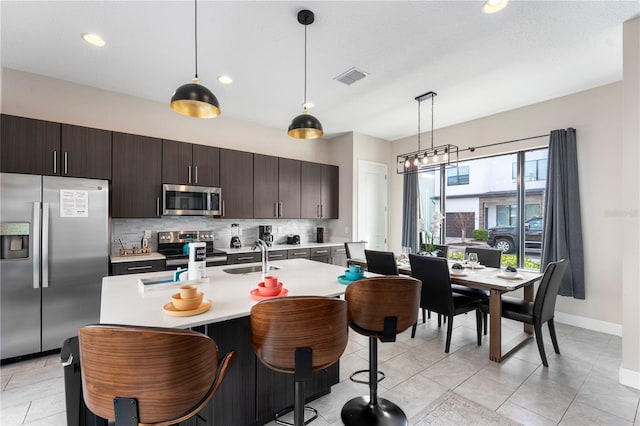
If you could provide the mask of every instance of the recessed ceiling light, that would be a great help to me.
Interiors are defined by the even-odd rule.
[[[495,13],[505,8],[508,3],[508,0],[487,0],[483,8],[483,12],[488,14]]]
[[[83,33],[82,36],[83,40],[88,43],[95,46],[102,47],[106,45],[106,43],[104,39],[100,36],[96,34],[92,33]]]
[[[314,104],[311,102],[307,102],[303,104],[303,108],[310,109],[314,107]]]
[[[217,78],[220,83],[225,84],[230,84],[233,82],[232,78],[226,75],[221,75]]]

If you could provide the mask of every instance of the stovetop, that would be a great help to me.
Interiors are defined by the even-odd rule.
[[[213,245],[214,238],[213,231],[164,231],[158,233],[158,252],[164,255],[167,259],[184,258],[189,258],[183,252],[184,245],[190,242],[206,242],[206,251],[207,257],[218,256],[226,256],[225,252],[214,248]]]

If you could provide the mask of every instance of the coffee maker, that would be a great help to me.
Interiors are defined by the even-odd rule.
[[[241,245],[240,235],[239,237],[240,231],[239,224],[231,224],[231,235],[230,248],[241,248],[242,244]]]
[[[316,242],[319,243],[324,243],[324,238],[326,230],[326,228],[324,227],[317,227],[316,238]]]
[[[269,247],[271,247],[273,242],[272,227],[271,225],[260,225],[259,228],[259,239],[263,240],[267,245]]]

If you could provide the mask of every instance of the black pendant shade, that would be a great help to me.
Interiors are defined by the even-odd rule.
[[[324,134],[322,126],[318,119],[312,115],[308,114],[307,107],[307,98],[306,94],[307,88],[307,41],[306,32],[307,26],[314,22],[315,16],[313,12],[308,10],[300,10],[297,16],[297,21],[305,27],[304,52],[304,94],[303,113],[295,117],[292,121],[288,129],[288,135],[294,138],[301,139],[313,139],[321,137]]]
[[[190,83],[185,84],[176,89],[171,99],[170,106],[174,111],[187,116],[197,118],[213,118],[220,115],[220,108],[218,100],[210,90],[201,84],[198,78],[198,60],[197,37],[197,19],[198,15],[197,0],[194,0],[194,34],[195,56],[195,76]]]
[[[292,121],[288,129],[288,135],[298,139],[314,139],[323,136],[324,132],[321,124],[317,118],[310,114],[305,110],[303,113],[295,117]]]
[[[207,88],[199,83],[198,79],[193,79],[193,82],[182,85],[173,94],[170,105],[172,109],[181,114],[192,117],[201,118],[212,118],[220,115],[220,109],[218,100],[212,92]]]

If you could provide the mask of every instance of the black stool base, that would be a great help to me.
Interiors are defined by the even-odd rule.
[[[374,405],[369,403],[370,399],[368,396],[363,396],[352,399],[343,406],[341,414],[341,418],[345,426],[408,426],[408,421],[406,416],[402,409],[390,401],[383,398],[377,398],[377,404]]]

